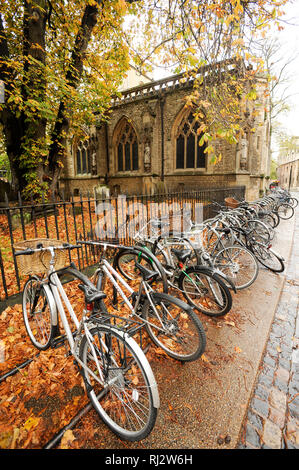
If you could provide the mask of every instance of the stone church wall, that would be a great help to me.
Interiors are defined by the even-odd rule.
[[[236,186],[246,184],[246,199],[256,199],[265,187],[265,177],[270,171],[268,150],[269,134],[269,120],[266,111],[262,86],[259,101],[260,105],[254,123],[257,130],[248,132],[247,137],[237,144],[231,145],[221,139],[213,144],[222,155],[222,160],[216,164],[212,163],[207,155],[205,168],[176,169],[176,153],[175,132],[184,112],[185,97],[189,91],[186,87],[174,86],[170,89],[161,87],[157,91],[130,99],[121,101],[112,107],[108,124],[100,123],[90,133],[96,137],[96,169],[93,174],[77,175],[75,162],[76,158],[76,142],[69,143],[69,159],[60,183],[67,193],[75,191],[85,193],[102,184],[108,184],[111,194],[134,194],[157,191],[162,188],[172,191]],[[133,127],[138,145],[138,170],[118,171],[117,162],[117,153],[118,131],[125,120]]]

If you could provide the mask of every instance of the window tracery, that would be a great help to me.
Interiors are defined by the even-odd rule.
[[[136,133],[132,125],[128,121],[127,119],[123,119],[118,130],[118,137],[116,143],[117,167],[117,171],[137,171],[139,167],[138,160],[138,142]]]
[[[206,147],[206,143],[200,146],[199,142],[203,134],[198,132],[200,125],[199,121],[193,116],[193,112],[191,110],[189,114],[185,114],[182,118],[177,128],[175,136],[175,169],[206,169],[206,155],[204,151]]]

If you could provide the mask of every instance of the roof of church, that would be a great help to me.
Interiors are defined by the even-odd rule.
[[[114,96],[112,102],[112,108],[116,107],[135,101],[151,98],[158,97],[165,93],[173,91],[177,89],[192,88],[196,77],[200,76],[203,80],[210,79],[215,71],[217,73],[217,77],[219,80],[219,73],[236,70],[236,62],[231,60],[232,61],[224,61],[216,63],[217,64],[203,66],[196,71],[185,72],[157,80],[130,88],[121,92],[119,96]]]

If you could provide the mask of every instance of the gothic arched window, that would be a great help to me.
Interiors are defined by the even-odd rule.
[[[133,126],[129,123],[127,119],[123,119],[118,130],[118,137],[116,143],[117,167],[117,171],[134,171],[138,170],[138,145],[137,136]]]
[[[76,147],[76,174],[79,175],[89,174],[93,174],[93,175],[97,173],[96,150],[97,141],[96,137],[92,136],[87,139],[81,140],[78,143]]]
[[[82,140],[78,143],[76,153],[76,173],[80,175],[81,174],[87,174],[91,173],[91,159],[89,145],[89,141],[87,140]]]
[[[204,152],[206,146],[205,142],[201,147],[199,144],[202,134],[197,132],[199,128],[199,123],[193,115],[191,110],[190,113],[184,115],[177,128],[175,135],[175,155],[176,159],[175,164],[175,169],[204,169],[206,166],[206,155]]]

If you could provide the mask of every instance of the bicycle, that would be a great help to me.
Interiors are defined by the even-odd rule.
[[[217,226],[215,227],[211,224],[207,224],[203,230],[190,231],[186,236],[190,236],[194,241],[196,256],[196,261],[198,265],[206,265],[221,275],[223,279],[227,284],[229,288],[234,287],[234,290],[241,290],[247,288],[254,283],[258,275],[259,268],[256,259],[252,253],[244,246],[237,245],[232,243],[223,243],[225,234],[218,230]],[[212,238],[214,234],[213,242],[210,244]],[[204,241],[208,242],[206,247]],[[202,233],[206,231],[204,235]]]
[[[69,347],[69,354],[73,356],[83,377],[87,394],[99,416],[114,433],[124,440],[135,441],[145,438],[153,429],[156,419],[160,401],[156,380],[146,356],[133,337],[136,331],[129,322],[121,326],[111,325],[111,318],[103,302],[106,294],[98,290],[87,277],[78,270],[74,264],[55,270],[56,260],[65,249],[82,248],[78,245],[62,244],[58,241],[55,247],[51,243],[46,248],[41,244],[16,252],[16,256],[26,257],[30,255],[39,255],[43,269],[48,265],[44,277],[33,276],[26,282],[23,292],[23,313],[25,326],[31,341],[40,351],[67,342]],[[59,278],[64,274],[69,274],[82,282],[79,287],[84,292],[85,304],[80,322],[74,311]],[[59,318],[66,334],[59,336]],[[43,258],[44,253],[51,255],[46,262]],[[68,319],[67,313],[75,327],[74,332]]]
[[[193,251],[186,260],[189,266],[191,264],[201,268],[208,267],[214,273],[218,275],[228,288],[234,291],[249,287],[256,280],[258,273],[258,265],[256,260],[252,253],[246,248],[238,246],[221,246],[222,252],[219,254],[213,250],[208,251],[203,244],[208,243],[210,226],[206,221],[201,224],[194,224],[188,217],[189,225],[186,224],[188,230],[181,236],[174,236],[170,232],[168,236],[161,236],[156,237],[155,242],[153,236],[149,239],[142,237],[140,231],[136,235],[141,243],[142,238],[145,246],[149,247],[162,264],[170,278],[171,278],[178,262],[176,257],[176,253],[180,253],[179,248]],[[122,257],[117,261],[119,269],[127,275],[128,273],[128,265],[122,267]],[[208,278],[211,290],[216,282]],[[210,229],[213,230],[212,224]]]
[[[136,261],[136,269],[141,273],[141,278],[137,292],[133,289],[108,261],[104,254],[108,246],[122,252],[129,252],[134,248],[97,241],[78,241],[78,243],[95,247],[103,247],[94,276],[94,282],[98,290],[102,290],[107,279],[111,282],[114,290],[114,304],[116,304],[116,293],[120,295],[130,312],[129,318],[136,317],[142,321],[147,332],[154,344],[162,349],[172,358],[183,362],[196,360],[203,354],[206,344],[206,336],[202,324],[189,305],[179,299],[168,294],[168,287],[163,268],[153,254],[150,258],[147,250],[141,247],[136,247],[135,254],[141,253],[139,261],[146,260],[145,266]],[[160,278],[165,282],[163,292],[155,292],[151,286],[152,282]],[[124,290],[128,292],[127,296]]]
[[[178,292],[180,292],[192,307],[201,312],[209,316],[222,316],[230,311],[232,304],[232,296],[228,287],[227,282],[233,290],[235,285],[222,273],[215,269],[202,265],[189,265],[188,262],[191,259],[193,252],[192,248],[184,250],[172,249],[173,257],[168,257],[159,242],[164,237],[160,236],[152,245],[150,250],[145,239],[143,248],[150,262],[151,257],[156,257],[164,270],[164,276],[166,275],[168,286]],[[135,246],[135,247],[120,249],[114,258],[113,265],[126,279],[136,279],[138,274],[134,268],[142,255],[141,246]]]
[[[231,244],[234,242],[237,246],[241,246],[248,249],[261,264],[273,272],[279,273],[284,271],[285,267],[284,262],[284,258],[274,251],[270,243],[265,244],[259,240],[257,240],[252,232],[243,228],[235,227],[227,227],[225,228],[221,228],[215,229],[223,234],[223,237],[229,239],[229,243]],[[218,254],[218,256],[221,256],[221,250]]]

